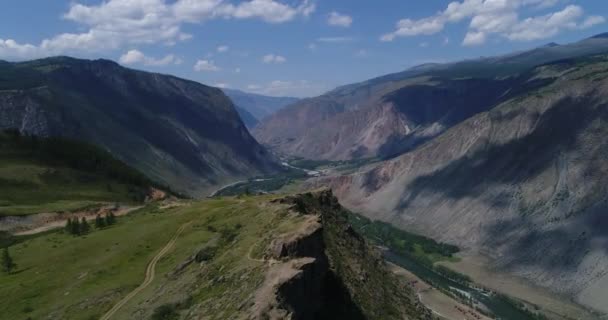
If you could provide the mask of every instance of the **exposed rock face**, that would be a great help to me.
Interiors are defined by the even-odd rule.
[[[411,290],[407,287],[389,271],[380,254],[374,250],[348,225],[344,211],[330,191],[325,190],[281,199],[280,202],[292,205],[292,209],[309,216],[302,229],[294,233],[283,235],[272,241],[267,251],[272,265],[267,273],[265,282],[256,293],[258,303],[253,306],[252,314],[254,319],[431,319],[429,311],[421,305]]]
[[[304,99],[263,120],[253,131],[254,136],[262,143],[283,154],[313,159],[339,160],[372,157],[389,157],[408,151],[440,134],[451,127],[480,112],[484,112],[515,96],[543,85],[547,79],[532,78],[525,72],[530,68],[549,62],[567,58],[608,51],[608,38],[591,38],[570,45],[543,47],[529,51],[505,56],[472,60],[449,64],[426,65],[398,73],[339,88],[316,98]]]
[[[489,255],[495,259],[496,266],[529,279],[556,292],[574,297],[592,307],[606,311],[607,301],[591,297],[606,296],[603,290],[608,282],[608,226],[607,221],[608,201],[606,185],[608,178],[608,144],[605,138],[608,134],[608,59],[604,56],[577,60],[570,60],[536,68],[535,78],[554,78],[555,82],[511,99],[488,112],[481,113],[465,121],[425,144],[392,160],[371,166],[356,174],[317,182],[331,185],[343,203],[372,217],[386,220],[404,228]]]
[[[0,129],[16,128],[25,133],[43,136],[61,136],[79,139],[97,144],[150,177],[179,191],[195,196],[205,196],[211,187],[247,177],[272,172],[278,167],[270,155],[251,136],[243,124],[229,99],[218,89],[174,77],[126,69],[111,61],[101,60],[92,61],[60,57],[21,63],[4,63],[0,65]]]

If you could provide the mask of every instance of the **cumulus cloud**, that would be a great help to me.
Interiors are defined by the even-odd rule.
[[[159,44],[171,45],[189,39],[193,36],[181,30],[185,23],[199,23],[216,18],[235,19],[256,19],[271,23],[281,23],[293,20],[299,16],[308,17],[315,9],[315,4],[309,0],[302,0],[296,5],[285,4],[277,0],[259,0],[243,1],[235,5],[227,0],[178,0],[174,1],[158,0],[108,0],[96,5],[73,3],[63,17],[80,25],[85,31],[78,33],[64,33],[44,40],[37,44],[20,43],[12,39],[0,39],[0,58],[8,58],[25,59],[60,54],[84,52],[95,52],[115,50],[128,45]]]
[[[436,34],[444,30],[447,24],[459,22],[466,20],[470,21],[467,33],[462,44],[468,46],[484,44],[490,35],[499,35],[507,39],[515,41],[526,41],[537,40],[551,37],[565,30],[585,29],[606,22],[604,17],[595,15],[586,17],[582,7],[575,5],[569,5],[562,9],[543,15],[537,15],[522,19],[520,16],[525,9],[537,10],[550,8],[559,4],[560,0],[463,0],[452,2],[442,11],[432,16],[415,20],[409,19],[403,19],[397,22],[395,30],[380,37],[380,41],[392,41],[398,37],[405,37]]]
[[[163,58],[158,59],[151,57],[147,56],[139,50],[130,50],[124,54],[120,57],[119,62],[126,65],[135,64],[142,64],[146,66],[164,66],[172,64],[180,64],[183,62],[172,54],[167,55]]]
[[[332,26],[346,27],[350,27],[354,19],[350,16],[333,11],[329,14],[328,18],[327,23]]]
[[[268,54],[264,56],[263,55],[262,60],[263,62],[269,64],[273,64],[271,63],[277,64],[281,64],[285,62],[286,62],[286,58],[280,55],[270,54]]]
[[[203,72],[213,72],[218,71],[221,69],[219,67],[215,65],[214,61],[210,60],[198,60],[194,66],[194,70],[196,71]]]
[[[229,47],[225,45],[221,45],[216,48],[216,51],[219,53],[223,53],[228,51],[229,49]]]

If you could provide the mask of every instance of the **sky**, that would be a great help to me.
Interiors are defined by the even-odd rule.
[[[428,0],[167,0],[3,0],[0,6],[0,60],[21,61],[51,56],[62,55],[93,59],[102,58],[114,60],[127,67],[174,75],[214,86],[230,88],[267,95],[305,97],[318,95],[336,87],[403,70],[416,65],[432,62],[439,63],[508,53],[540,46],[550,42],[564,43],[573,42],[608,30],[608,0]]]

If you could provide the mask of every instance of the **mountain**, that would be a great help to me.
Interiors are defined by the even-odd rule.
[[[352,175],[324,179],[315,183],[332,186],[342,203],[375,219],[384,220],[407,230],[418,232],[493,258],[492,267],[524,278],[533,283],[606,313],[606,289],[608,285],[608,190],[606,184],[608,173],[608,55],[599,55],[565,60],[539,66],[527,72],[527,82],[544,79],[545,84],[506,98],[490,110],[481,112],[454,125],[433,139],[393,159],[371,165]]]
[[[261,122],[253,131],[254,136],[262,143],[285,155],[314,159],[340,160],[373,157],[390,157],[410,150],[475,114],[488,110],[520,93],[544,85],[545,79],[532,79],[527,73],[530,68],[553,61],[608,52],[608,37],[592,37],[573,44],[544,46],[531,50],[502,56],[477,59],[445,64],[429,64],[362,82],[341,87],[315,98],[304,99],[283,109]]]
[[[273,172],[278,167],[266,150],[255,141],[243,124],[229,99],[218,89],[170,76],[127,69],[111,61],[103,60],[83,60],[66,57],[56,57],[26,62],[0,64],[0,128],[16,128],[24,133],[47,137],[54,136],[78,139],[98,145],[119,159],[136,168],[157,182],[193,196],[203,196],[214,186],[257,175]]]
[[[154,193],[166,193],[158,189],[164,189],[158,186],[136,170],[115,159],[108,153],[94,146],[81,142],[56,138],[44,138],[21,136],[18,131],[0,132],[0,207],[0,216],[23,216],[40,213],[76,211],[109,203],[134,204],[141,204]],[[0,229],[11,228],[16,223],[4,225],[0,218]]]
[[[296,98],[290,97],[280,97],[266,96],[233,89],[222,89],[227,96],[232,100],[235,105],[247,111],[254,116],[257,120],[261,120],[273,114],[286,106],[296,102],[300,99]]]
[[[432,320],[431,311],[422,306],[415,293],[405,280],[393,274],[379,251],[373,247],[348,224],[347,213],[328,190],[320,190],[316,192],[284,197],[257,197],[225,198],[221,200],[181,201],[169,206],[149,206],[128,217],[121,218],[110,228],[96,229],[81,238],[58,232],[16,241],[9,249],[18,267],[12,274],[0,273],[1,308],[6,319],[20,319],[26,313],[30,318],[76,319],[281,319]],[[61,303],[57,303],[56,296],[61,296]]]
[[[235,106],[235,108],[244,124],[245,124],[247,128],[251,129],[255,127],[259,122],[260,121],[256,118],[249,112],[245,109],[238,106]]]

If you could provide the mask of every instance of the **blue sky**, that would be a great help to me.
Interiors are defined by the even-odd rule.
[[[176,75],[211,85],[228,87],[269,95],[314,96],[338,86],[401,70],[427,62],[443,62],[506,53],[538,46],[550,42],[567,43],[607,31],[608,2],[601,0],[489,0],[428,1],[406,0],[191,0],[4,0],[0,12],[0,59],[17,61],[55,55],[67,55],[86,58],[109,58],[129,67]]]

